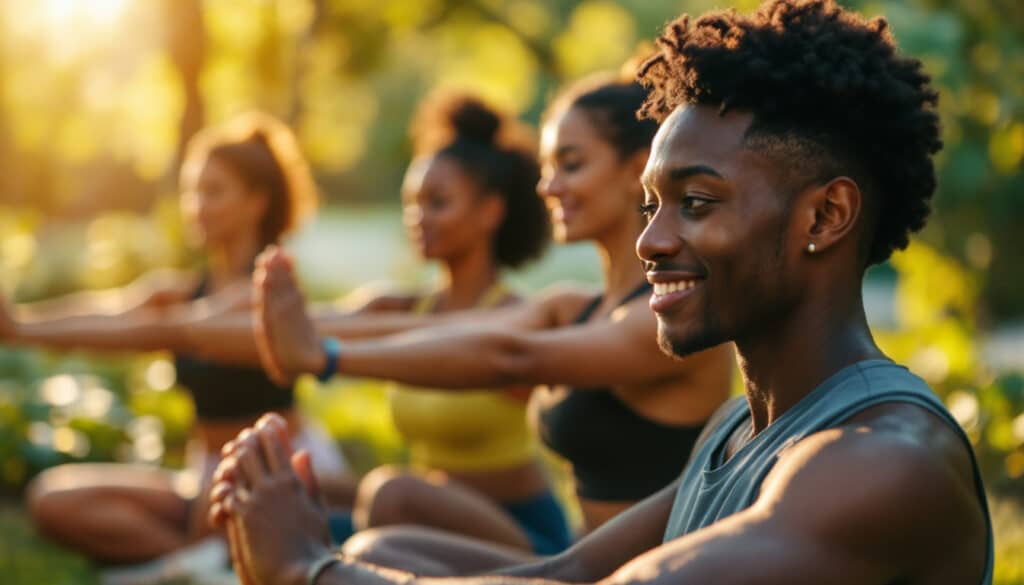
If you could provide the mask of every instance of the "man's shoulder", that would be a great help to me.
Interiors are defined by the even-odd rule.
[[[820,468],[832,470],[842,477],[867,473],[856,482],[861,485],[875,483],[890,496],[899,496],[898,490],[930,485],[932,489],[951,483],[966,484],[973,492],[974,468],[968,446],[951,424],[932,412],[916,404],[893,402],[869,407],[836,426],[815,432],[796,442],[780,454],[777,466],[781,472],[796,472],[803,468]]]
[[[987,527],[975,482],[974,467],[968,446],[948,422],[923,407],[905,403],[886,403],[866,409],[838,426],[813,433],[785,449],[762,485],[761,502],[790,512],[815,533],[870,547],[885,543],[916,542],[900,553],[911,559],[918,555],[923,559],[939,551],[950,551],[965,546],[965,533],[984,543]]]

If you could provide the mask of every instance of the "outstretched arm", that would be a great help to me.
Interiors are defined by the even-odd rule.
[[[499,308],[458,311],[436,314],[414,314],[408,312],[411,305],[409,297],[387,296],[374,297],[362,305],[350,310],[344,310],[332,305],[311,306],[306,310],[318,336],[337,338],[346,341],[374,338],[444,324],[486,321],[497,323],[528,323],[532,316],[524,314],[524,303]],[[191,352],[210,360],[260,366],[260,359],[253,333],[253,316],[247,312],[212,315],[184,323],[184,334]]]
[[[654,382],[678,375],[701,360],[679,363],[665,356],[656,346],[656,320],[641,299],[615,310],[611,319],[559,327],[557,296],[525,303],[502,314],[504,318],[482,321],[460,320],[449,325],[423,328],[404,334],[347,343],[342,345],[339,370],[346,374],[396,380],[408,384],[456,389],[541,384],[569,384],[579,386],[636,385]],[[265,367],[279,382],[286,382],[301,373],[323,372],[326,360],[317,329],[306,313],[304,299],[298,288],[289,258],[278,252],[261,257],[256,282],[256,328]]]
[[[62,348],[108,349],[112,350],[178,348],[185,340],[176,326],[200,313],[227,309],[233,306],[248,306],[251,292],[242,287],[235,287],[204,303],[187,303],[189,287],[193,286],[193,279],[179,273],[161,273],[141,278],[133,284],[122,289],[92,293],[81,293],[60,298],[11,308],[4,304],[0,306],[3,340],[10,343]]]
[[[397,380],[403,383],[425,386],[455,388],[501,387],[514,385],[565,384],[581,387],[626,385],[652,382],[678,373],[682,366],[659,352],[654,342],[655,320],[641,303],[632,303],[617,320],[599,321],[541,331],[511,329],[488,323],[459,324],[423,329],[401,335],[342,345],[340,371],[349,374]],[[323,363],[311,362],[310,368]]]
[[[117,290],[76,293],[64,297],[11,307],[0,302],[0,342],[64,349],[119,350],[165,350],[200,355],[213,361],[253,366],[260,364],[249,310],[252,294],[251,284],[240,283],[199,301],[189,301],[196,284],[194,278],[178,272],[160,271],[142,277],[132,284]],[[376,317],[403,316],[398,312],[408,310],[412,298],[407,296],[379,294],[368,298],[359,306],[345,312],[331,306],[315,308],[316,318],[323,321],[330,331],[358,337],[371,334],[382,327],[373,324]],[[415,326],[411,321],[401,324],[397,321],[381,324],[386,331],[403,330]]]
[[[192,273],[168,269],[158,269],[144,274],[128,285],[113,289],[77,292],[54,298],[17,305],[19,315],[28,320],[51,320],[76,316],[125,314],[137,309],[148,309],[165,307],[187,301],[199,283]]]

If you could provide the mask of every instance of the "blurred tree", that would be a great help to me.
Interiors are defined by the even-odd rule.
[[[51,215],[90,215],[110,207],[144,209],[170,188],[184,144],[198,128],[248,108],[264,108],[294,124],[330,202],[394,203],[408,153],[406,124],[418,98],[437,84],[454,85],[476,91],[536,123],[547,99],[565,81],[597,69],[616,68],[641,41],[652,39],[665,22],[683,10],[698,14],[721,3],[710,0],[649,0],[639,3],[604,0],[166,0],[160,3],[97,0],[90,10],[65,0],[0,1],[0,76],[0,161],[10,170],[0,180],[2,200],[36,206]],[[923,238],[981,272],[982,304],[993,318],[1024,315],[1024,232],[1016,228],[1024,212],[1024,172],[1024,4],[1014,0],[847,0],[868,14],[885,14],[904,50],[923,57],[943,95],[940,104],[946,147],[939,159],[940,188],[935,200],[936,213]],[[758,0],[735,0],[729,3],[746,11]]]
[[[199,78],[205,59],[206,39],[201,0],[164,0],[163,5],[166,26],[165,33],[165,42],[171,59],[179,73],[184,94],[185,101],[179,124],[178,145],[172,162],[168,166],[168,171],[174,174],[181,161],[187,141],[204,126],[204,106],[200,92]]]

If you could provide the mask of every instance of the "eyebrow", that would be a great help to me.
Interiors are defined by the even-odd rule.
[[[555,154],[557,156],[561,156],[571,152],[580,150],[579,146],[572,144],[564,145],[557,148]]]
[[[724,176],[711,167],[704,165],[689,165],[691,166],[676,167],[669,170],[668,173],[670,181],[677,182],[685,180],[692,177],[701,175],[714,177],[720,179],[724,179]],[[649,188],[654,183],[649,176],[645,174],[641,177],[641,182],[645,188]]]
[[[722,175],[714,169],[705,165],[690,165],[692,166],[677,167],[669,170],[669,178],[673,181],[681,181],[695,176],[706,175],[721,179],[725,179]]]

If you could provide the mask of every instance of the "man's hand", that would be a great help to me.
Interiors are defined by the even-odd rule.
[[[326,511],[313,478],[308,452],[301,451],[292,455],[285,423],[279,416],[271,414],[263,417],[253,428],[245,430],[224,448],[224,458],[215,475],[215,484],[211,494],[210,522],[216,527],[226,526],[233,564],[244,585],[303,584],[308,566],[330,552],[330,541]]]

